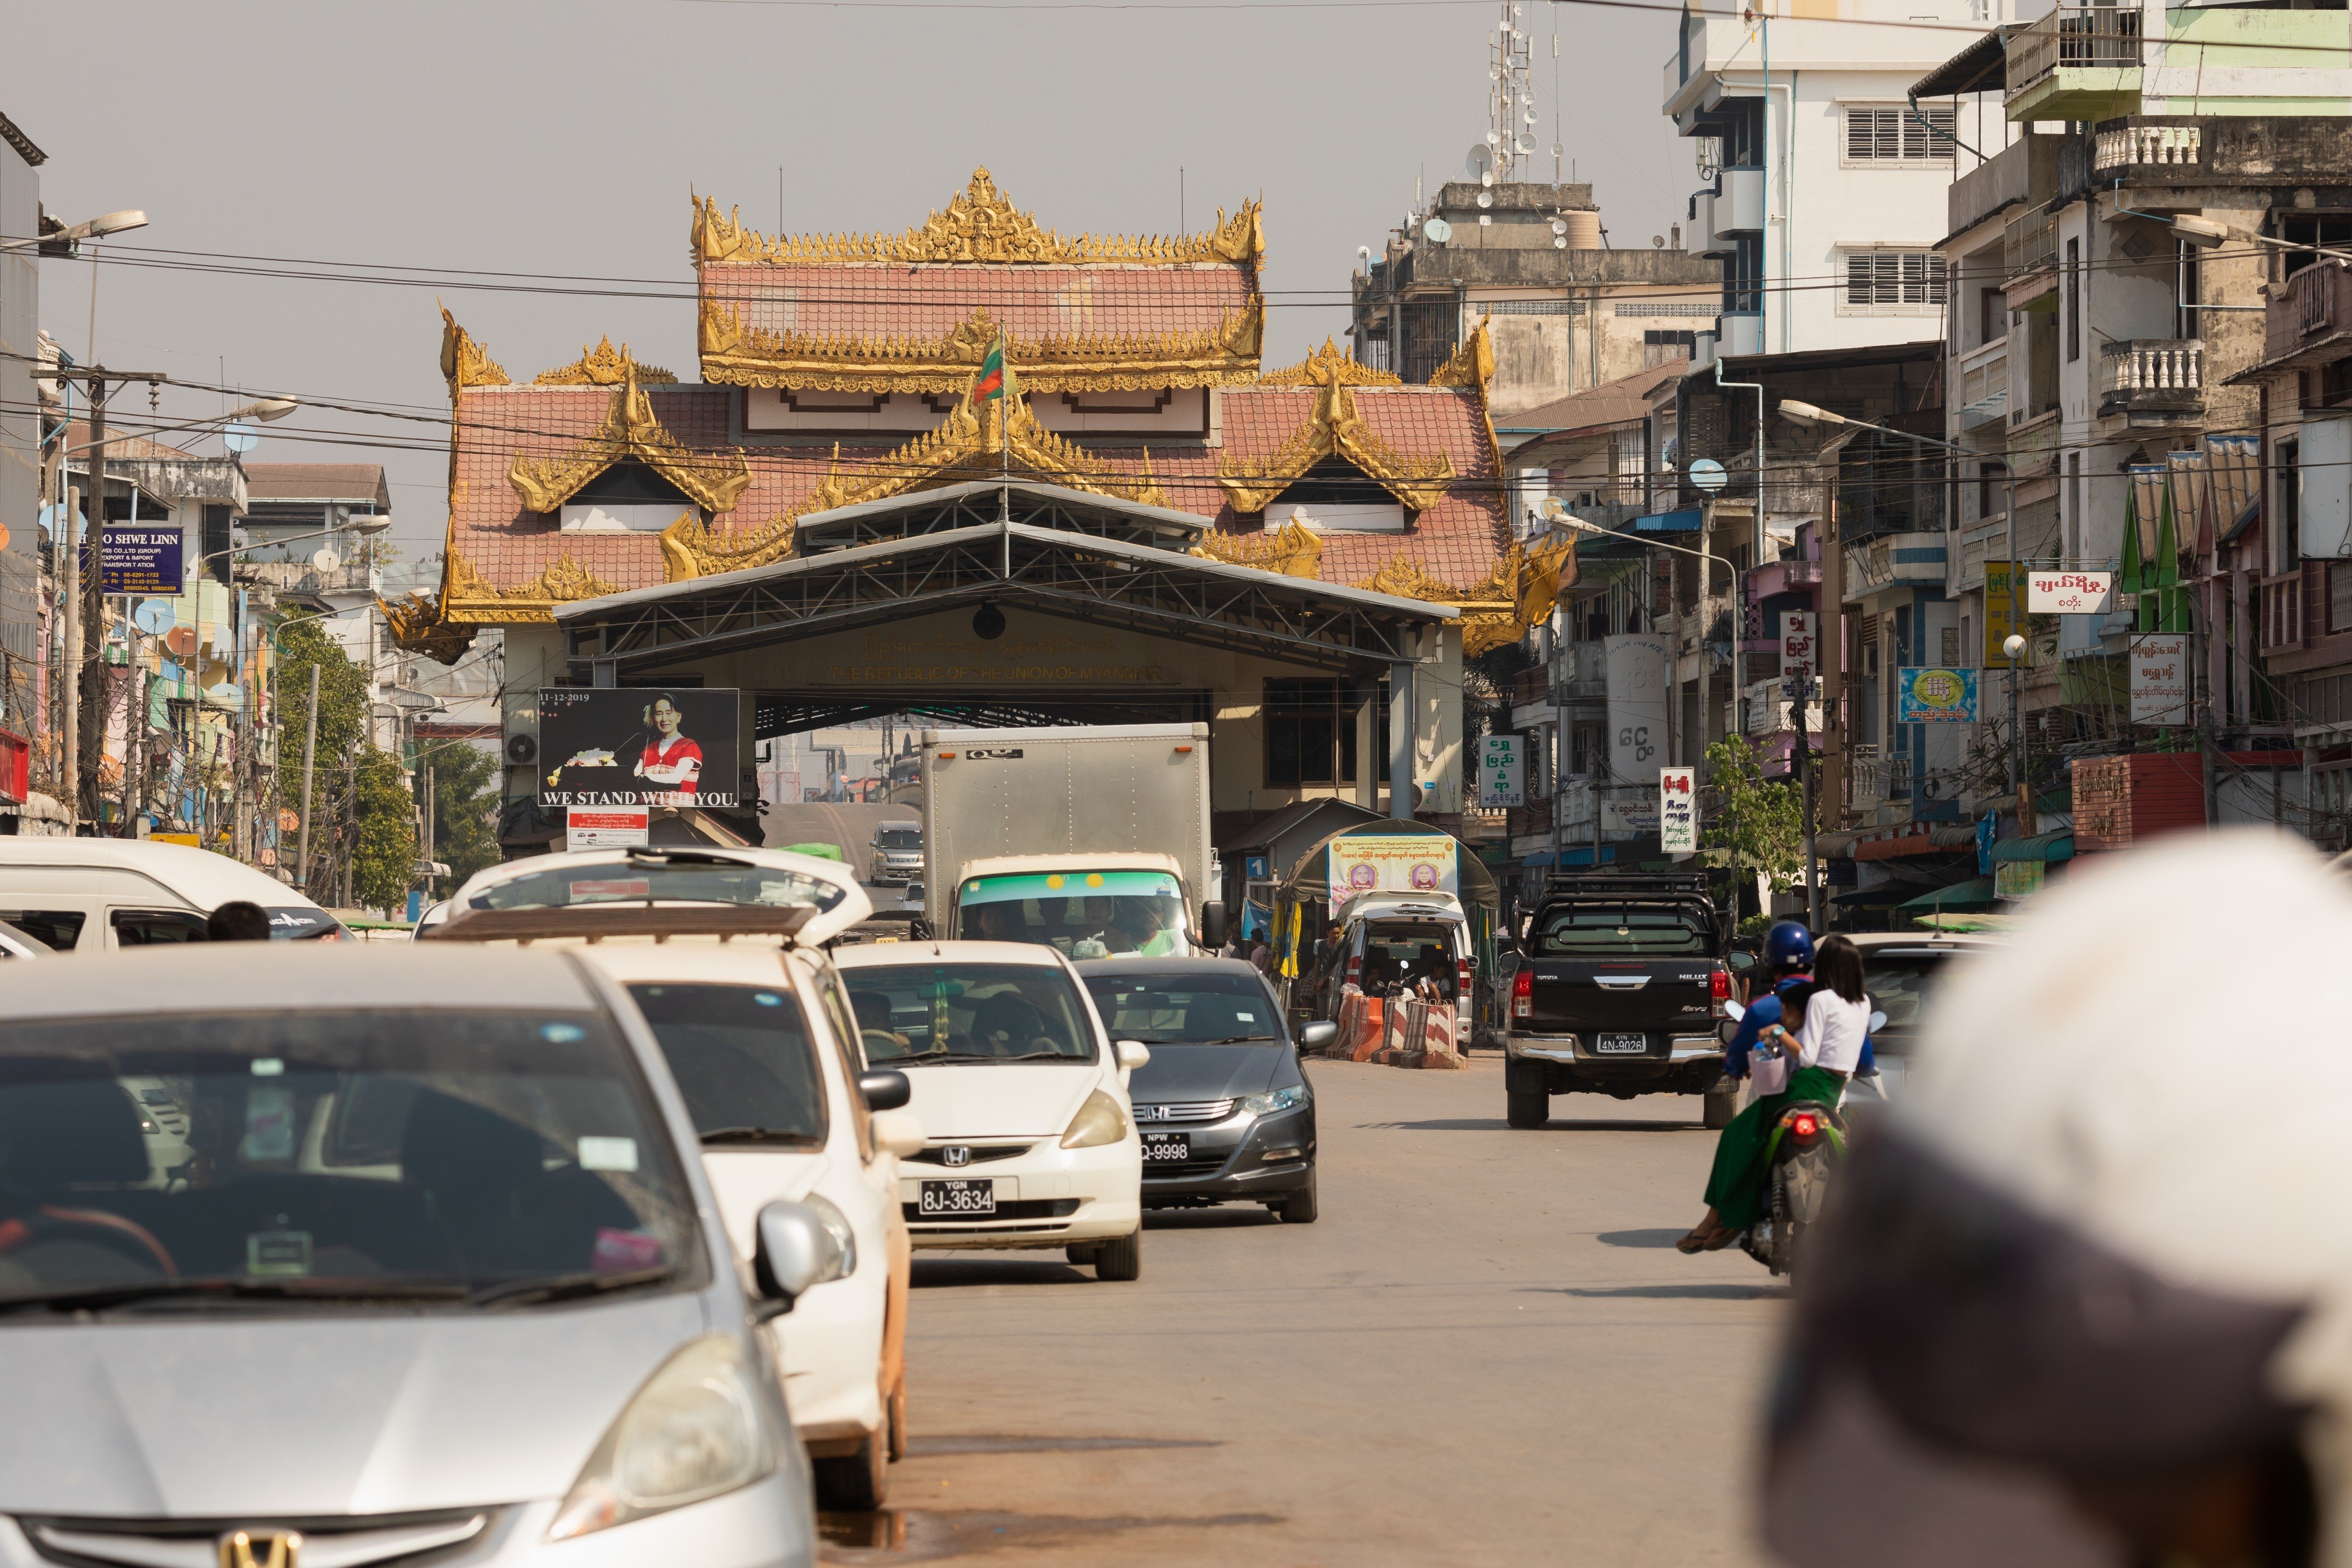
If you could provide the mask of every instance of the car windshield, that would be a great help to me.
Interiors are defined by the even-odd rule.
[[[827,1126],[822,1079],[801,1008],[790,989],[729,984],[644,983],[627,987],[662,1047],[698,1133],[706,1143],[822,1143]]]
[[[1360,986],[1369,994],[1427,980],[1452,995],[1459,976],[1451,931],[1444,928],[1424,924],[1388,922],[1370,925],[1364,937]]]
[[[1924,1018],[1924,1006],[1955,956],[1953,952],[1927,949],[1881,949],[1865,954],[1865,987],[1874,1009],[1885,1013],[1887,1022],[1872,1036],[1876,1048],[1901,1052],[1915,1038]]]
[[[715,854],[687,852],[673,855],[656,851],[642,854],[617,853],[608,861],[570,863],[494,882],[467,896],[467,908],[478,910],[551,908],[621,901],[650,902],[666,901],[770,906],[812,904],[820,910],[830,910],[846,896],[840,882],[792,869],[763,866]]]
[[[270,937],[274,940],[318,940],[341,931],[340,924],[324,909],[302,906],[267,907],[265,912],[268,919]]]
[[[463,1308],[513,1305],[699,1276],[706,1271],[690,1192],[657,1109],[619,1033],[597,1013],[371,1009],[158,1015],[0,1023],[0,1313],[43,1303],[200,1309],[275,1300],[344,1306],[387,1300]]]
[[[1025,942],[1049,945],[1075,960],[1128,957],[1184,956],[1189,952],[1181,887],[1176,877],[1163,872],[1118,870],[992,876],[967,879],[958,889],[959,934],[962,939]]]
[[[878,831],[877,846],[885,851],[918,851],[923,845],[919,828],[912,826],[885,826]]]
[[[1096,1060],[1093,1032],[1076,988],[1059,965],[949,963],[854,967],[843,972],[868,1061],[899,1067]]]
[[[1277,1013],[1264,984],[1252,974],[1211,970],[1195,974],[1087,973],[1084,981],[1108,1031],[1116,1038],[1139,1040],[1151,1046],[1285,1039]]]
[[[1633,958],[1651,956],[1705,956],[1709,951],[1710,937],[1696,918],[1674,908],[1582,906],[1546,912],[1540,916],[1531,950],[1538,955]]]

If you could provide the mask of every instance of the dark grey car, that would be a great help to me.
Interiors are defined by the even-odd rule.
[[[1111,1037],[1147,1043],[1152,1057],[1128,1085],[1143,1145],[1142,1202],[1146,1209],[1261,1202],[1287,1223],[1312,1223],[1317,1216],[1315,1102],[1275,995],[1255,968],[1243,961],[1195,958],[1097,960],[1075,965]],[[1315,1047],[1329,1037],[1335,1026],[1318,1022],[1302,1030],[1302,1043]]]

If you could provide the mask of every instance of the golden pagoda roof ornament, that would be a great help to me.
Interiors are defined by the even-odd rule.
[[[648,395],[639,386],[633,364],[627,366],[600,429],[571,451],[552,458],[533,458],[518,452],[509,464],[509,481],[531,512],[552,513],[616,461],[636,460],[654,469],[692,500],[715,512],[730,511],[753,479],[742,451],[731,448],[723,455],[693,452],[682,445],[657,421]]]
[[[1258,385],[1279,387],[1311,387],[1339,382],[1353,386],[1400,386],[1405,384],[1394,374],[1360,363],[1349,351],[1339,349],[1328,335],[1325,344],[1299,363],[1265,373],[1258,379]]]
[[[678,378],[667,370],[635,363],[625,342],[616,352],[606,334],[593,349],[584,348],[580,359],[569,364],[540,373],[533,380],[538,385],[619,385],[627,380],[633,369],[637,382],[644,384],[677,384]]]
[[[768,237],[740,223],[739,206],[721,217],[715,198],[694,195],[689,254],[698,264],[797,265],[845,263],[944,264],[1099,264],[1171,265],[1220,262],[1262,269],[1265,254],[1261,202],[1244,202],[1229,219],[1221,206],[1215,226],[1202,235],[1171,237],[1075,237],[1066,239],[1017,208],[999,192],[986,168],[975,169],[967,187],[919,226],[895,235],[880,233]]]
[[[1262,461],[1251,462],[1225,455],[1219,458],[1219,479],[1237,513],[1261,512],[1318,462],[1334,458],[1344,459],[1386,489],[1408,508],[1423,511],[1442,500],[1457,475],[1448,453],[1410,456],[1392,449],[1368,427],[1358,409],[1353,389],[1354,362],[1334,353],[1315,355],[1297,369],[1302,379],[1283,384],[1312,385],[1318,389],[1311,414],[1278,451]]]
[[[446,306],[439,307],[444,320],[444,332],[440,354],[440,366],[453,400],[467,387],[509,384],[509,377],[476,341],[458,324]]]

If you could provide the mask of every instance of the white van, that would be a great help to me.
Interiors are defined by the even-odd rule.
[[[137,839],[0,837],[0,918],[63,953],[204,941],[209,913],[228,901],[249,900],[268,913],[274,938],[337,940],[347,934],[331,913],[292,888],[221,854],[180,845]]]
[[[1376,892],[1360,895],[1341,908],[1342,931],[1334,962],[1327,969],[1317,1002],[1321,1016],[1337,1017],[1342,984],[1353,984],[1368,994],[1388,996],[1401,988],[1428,982],[1454,1005],[1463,1037],[1467,1040],[1472,1019],[1474,955],[1466,913],[1456,897],[1442,892]]]

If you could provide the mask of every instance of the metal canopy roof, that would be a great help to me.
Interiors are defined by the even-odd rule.
[[[905,620],[911,616],[987,603],[1341,670],[1412,660],[1418,652],[1409,633],[1459,616],[1451,606],[1242,567],[1153,546],[1018,522],[991,522],[830,551],[762,567],[580,601],[555,610],[571,658],[615,659],[618,674],[630,678],[712,656]]]
[[[796,531],[803,554],[998,521],[1008,512],[1012,520],[1072,532],[1188,550],[1211,521],[1194,513],[1122,500],[1062,486],[1014,479],[971,481],[808,514],[800,520]]]

